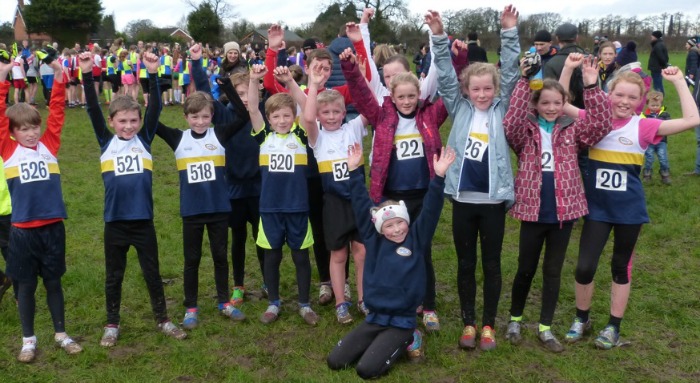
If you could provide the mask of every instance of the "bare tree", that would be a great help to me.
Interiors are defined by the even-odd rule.
[[[234,10],[234,6],[230,4],[227,0],[182,0],[186,5],[190,7],[194,10],[198,9],[200,4],[207,3],[213,9],[215,14],[217,14],[222,21],[228,21],[238,16],[238,15]]]

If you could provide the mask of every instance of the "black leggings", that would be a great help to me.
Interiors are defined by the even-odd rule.
[[[323,189],[320,177],[308,177],[307,181],[309,204],[309,220],[311,227],[314,240],[313,249],[320,282],[325,282],[330,283],[330,252],[327,248],[325,238],[323,223]],[[346,280],[348,274],[346,265]]]
[[[34,278],[33,280],[25,281],[21,281],[17,283],[18,291],[18,306],[23,336],[28,337],[34,336],[34,323],[36,303],[35,294],[38,284],[38,279]],[[64,298],[60,279],[53,279],[51,280],[43,280],[46,291],[46,299],[56,333],[65,332],[65,319]]]
[[[359,359],[356,368],[357,374],[364,379],[376,378],[387,372],[400,356],[404,355],[408,346],[413,340],[413,330],[372,324],[364,321],[339,341],[326,360],[328,365],[333,370],[344,369]]]
[[[251,224],[253,239],[257,240],[259,225],[259,211],[258,196],[230,200],[232,211],[230,214],[229,223],[232,235],[231,252],[234,286],[244,286],[245,274],[246,242],[248,233],[247,228],[247,223]],[[256,252],[260,267],[261,273],[264,279],[264,251],[261,247],[256,245]]]
[[[476,204],[453,201],[453,212],[452,219],[453,239],[458,261],[457,282],[463,325],[475,326],[476,322],[475,305],[476,290],[477,238],[481,244],[483,280],[483,293],[484,307],[482,320],[484,326],[494,327],[502,284],[501,267],[501,255],[505,224],[505,203],[495,204]]]
[[[214,267],[214,277],[217,294],[217,303],[222,304],[229,301],[227,246],[228,248],[228,223],[226,215],[221,215],[221,219],[213,219],[209,221],[203,220],[201,216],[183,217],[184,276],[184,293],[185,297],[184,304],[185,308],[196,308],[198,304],[199,268],[202,255],[203,238],[205,226],[207,230]]]
[[[301,304],[310,304],[309,300],[311,277],[311,269],[308,249],[302,249],[298,250],[292,250],[292,258],[295,265],[298,290],[298,302]],[[282,249],[265,249],[265,270],[264,277],[265,283],[268,289],[268,298],[271,303],[280,300],[279,292],[280,276],[280,266],[282,259]]]
[[[562,268],[573,225],[573,222],[548,224],[532,222],[521,222],[518,267],[512,288],[512,300],[510,312],[512,316],[518,317],[522,316],[527,298],[539,261],[542,248],[546,243],[543,265],[543,281],[542,302],[539,323],[547,326],[551,325],[559,294]]]
[[[629,284],[629,265],[641,228],[642,224],[614,224],[605,222],[586,220],[583,226],[579,249],[579,256],[575,274],[576,282],[583,285],[589,284],[593,281],[601,255],[609,237],[610,232],[614,230],[614,241],[611,268],[613,282],[617,284]]]

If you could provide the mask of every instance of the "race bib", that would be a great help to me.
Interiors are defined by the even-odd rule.
[[[132,155],[122,155],[118,156],[113,159],[114,169],[114,174],[117,176],[125,175],[143,173],[143,165],[141,157],[139,154],[134,154]]]
[[[337,161],[332,163],[332,168],[333,178],[335,182],[347,180],[349,179],[349,169],[347,161]]]
[[[20,182],[24,183],[48,180],[50,175],[47,161],[27,161],[19,163],[19,174]]]
[[[597,169],[596,174],[596,188],[598,189],[614,191],[619,191],[623,192],[627,190],[627,171],[622,171],[607,169]]]
[[[187,174],[188,184],[204,182],[216,180],[216,176],[215,169],[213,161],[204,161],[200,162],[187,163]]]
[[[398,160],[406,160],[424,157],[424,150],[423,145],[421,140],[417,138],[410,138],[396,141],[397,155]]]
[[[541,161],[542,171],[545,172],[552,172],[554,171],[553,160],[553,153],[550,151],[543,151],[542,154]]]
[[[470,136],[468,139],[464,155],[465,159],[468,159],[473,161],[482,162],[485,153],[488,146],[488,142],[482,140],[476,137]]]
[[[295,165],[294,162],[294,154],[274,153],[269,155],[269,163],[268,170],[271,172],[294,172]]]

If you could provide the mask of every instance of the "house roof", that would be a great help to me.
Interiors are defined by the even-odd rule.
[[[176,27],[166,27],[164,28],[159,28],[157,29],[161,31],[168,34],[170,36],[174,35],[178,31],[185,35],[191,40],[192,38],[190,34],[180,28]]]
[[[303,42],[304,39],[295,33],[290,30],[284,30],[284,41],[293,42]],[[268,34],[267,29],[255,29],[254,32],[255,33],[261,36],[266,39],[268,38]]]

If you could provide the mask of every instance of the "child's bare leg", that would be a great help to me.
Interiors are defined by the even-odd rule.
[[[354,261],[356,281],[356,285],[358,296],[358,302],[363,301],[363,290],[362,286],[363,276],[364,262],[366,253],[366,249],[362,243],[356,241],[352,241],[351,244],[352,253]]]
[[[348,256],[347,246],[338,250],[332,250],[330,253],[330,266],[329,268],[332,288],[336,299],[336,306],[345,302],[344,296],[345,278],[345,266]]]

